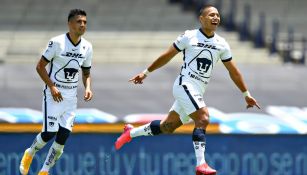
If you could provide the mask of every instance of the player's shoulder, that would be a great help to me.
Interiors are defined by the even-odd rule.
[[[226,39],[218,34],[216,32],[214,35],[214,38],[218,41],[223,43],[227,43]]]
[[[56,41],[60,41],[65,40],[66,34],[62,34],[55,36],[51,38],[51,40]]]
[[[82,42],[83,44],[88,46],[88,47],[92,48],[92,43],[84,38],[85,37],[81,37]]]
[[[187,35],[185,36],[189,37],[197,35],[198,31],[198,29],[194,29],[190,30],[186,30],[184,33],[184,35]]]
[[[192,38],[196,37],[197,35],[197,30],[193,29],[194,30],[185,30],[184,33],[179,36],[179,38],[189,40]]]
[[[215,33],[214,38],[215,42],[220,45],[226,48],[229,48],[229,45],[225,38]]]
[[[64,43],[65,41],[65,39],[66,35],[64,34],[59,35],[55,36],[50,39],[50,42],[53,42],[55,44]]]
[[[55,36],[51,38],[50,39],[48,45],[49,48],[58,48],[59,45],[61,45],[61,43],[65,43],[65,35],[63,34]]]

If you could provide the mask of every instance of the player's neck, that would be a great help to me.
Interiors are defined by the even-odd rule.
[[[81,37],[80,35],[76,35],[71,32],[68,32],[70,38],[74,45],[75,44],[76,44],[80,41]]]
[[[215,32],[216,31],[204,28],[201,28],[202,32],[207,36],[210,37],[214,36]]]

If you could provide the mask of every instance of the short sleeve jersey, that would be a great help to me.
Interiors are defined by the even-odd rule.
[[[61,92],[62,96],[67,98],[72,97],[76,97],[77,93],[77,87],[79,79],[79,74],[80,68],[85,69],[90,69],[92,60],[93,51],[91,43],[83,38],[76,44],[73,44],[70,38],[68,33],[54,37],[50,41],[42,56],[46,61],[50,62],[49,67],[49,71],[48,73],[50,78],[55,85]],[[50,92],[49,88],[46,86],[47,93]]]
[[[206,36],[204,32],[200,29],[193,30],[188,30],[183,34],[178,37],[172,45],[179,51],[183,51],[183,62],[184,60],[179,78],[179,85],[185,82],[189,82],[197,85],[204,92],[206,87],[209,82],[211,75],[212,71],[219,59],[220,59],[224,62],[232,60],[232,56],[229,45],[225,40],[225,39],[217,35],[216,33],[211,37]]]

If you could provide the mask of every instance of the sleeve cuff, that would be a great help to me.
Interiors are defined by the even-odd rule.
[[[227,62],[232,60],[232,57],[230,57],[230,58],[222,60],[222,62]]]
[[[183,51],[179,49],[175,43],[173,43],[174,48],[178,51],[180,52]]]
[[[45,61],[50,62],[50,60],[48,60],[43,54],[42,57]]]
[[[87,67],[85,67],[81,66],[82,69],[91,69],[91,66]]]

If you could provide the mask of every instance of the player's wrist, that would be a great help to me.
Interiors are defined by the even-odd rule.
[[[251,95],[249,91],[247,90],[244,92],[243,93],[244,98],[247,97],[251,97]]]
[[[149,69],[145,69],[142,73],[147,76],[149,75],[147,74],[151,73],[147,70]]]
[[[53,82],[52,84],[47,84],[47,86],[51,89],[56,88],[56,86]]]

